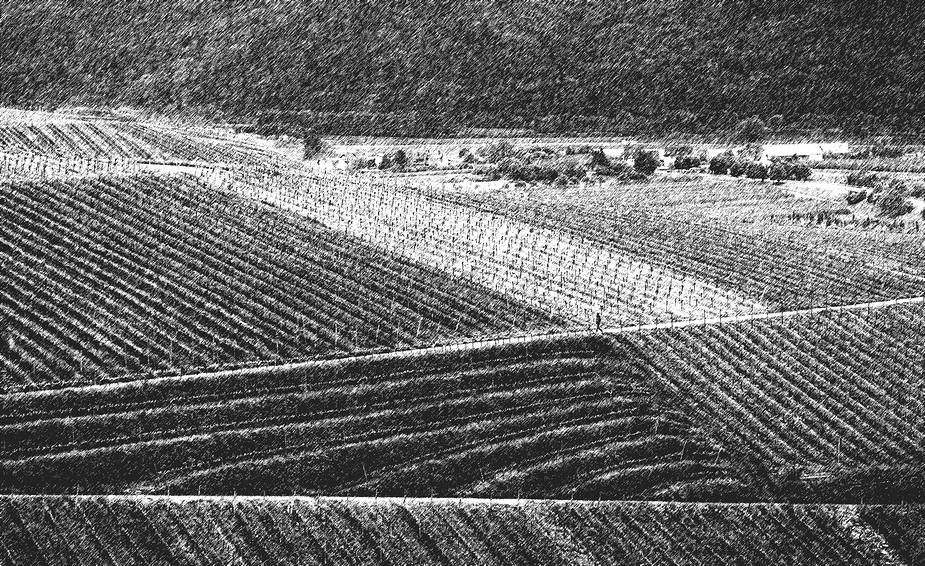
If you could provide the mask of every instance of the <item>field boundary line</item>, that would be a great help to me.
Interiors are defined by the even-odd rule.
[[[572,338],[586,338],[596,336],[612,336],[654,330],[693,327],[785,318],[833,312],[879,309],[892,306],[925,303],[925,296],[912,297],[871,302],[826,306],[786,311],[768,312],[697,319],[690,319],[608,328],[575,330],[556,332],[518,335],[501,338],[494,338],[423,347],[367,353],[338,357],[313,359],[281,364],[270,364],[234,369],[202,371],[192,373],[136,379],[97,384],[88,384],[49,389],[9,392],[1,396],[11,398],[24,398],[58,394],[67,391],[114,391],[124,388],[136,387],[141,384],[153,385],[202,379],[213,379],[225,377],[245,378],[249,375],[262,375],[268,373],[284,373],[349,363],[408,359],[443,353],[454,353],[552,340]]]
[[[857,508],[858,504],[820,503],[742,502],[711,502],[621,499],[596,499],[496,498],[403,496],[378,496],[286,495],[267,496],[261,495],[188,495],[142,494],[82,494],[72,495],[50,494],[0,494],[0,501],[7,499],[11,500],[46,499],[64,498],[87,501],[103,500],[116,501],[183,503],[208,502],[245,503],[353,503],[361,505],[398,504],[422,505],[497,505],[512,506],[561,505],[644,507],[654,506],[675,508],[680,507],[764,508],[852,509]]]
[[[925,302],[925,296],[913,297],[870,302],[827,306],[785,311],[765,312],[698,319],[690,319],[601,329],[603,334],[617,334],[649,330],[686,327],[741,322],[817,314],[827,312],[834,312],[871,309],[877,309],[891,306],[921,303]]]

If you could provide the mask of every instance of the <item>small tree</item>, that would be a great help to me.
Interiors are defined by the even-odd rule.
[[[488,144],[478,149],[478,153],[486,162],[493,163],[497,163],[503,159],[515,156],[515,150],[512,144],[509,141],[502,140]]]
[[[611,164],[610,161],[604,153],[603,149],[597,148],[590,152],[591,160],[590,158],[589,166],[593,168],[598,167],[610,167]]]
[[[732,163],[729,168],[729,174],[734,177],[740,177],[745,174],[746,166],[747,162],[741,159],[734,159]]]
[[[727,151],[719,154],[710,159],[709,168],[710,173],[717,174],[724,174],[728,173],[734,161],[732,153]]]
[[[776,161],[771,164],[768,173],[769,178],[773,181],[785,180],[790,178],[790,166],[788,163],[781,161]]]
[[[391,158],[392,163],[395,167],[399,168],[403,168],[407,163],[408,159],[406,153],[401,149],[397,149],[392,153]]]
[[[883,192],[877,200],[877,205],[879,210],[882,215],[894,218],[907,214],[915,208],[907,202],[909,190],[905,183],[899,180],[893,180],[885,188]]]
[[[783,125],[783,116],[780,114],[775,114],[769,118],[767,126],[771,131],[778,132],[782,129]]]
[[[793,163],[790,167],[790,178],[799,181],[806,181],[812,176],[812,168],[807,163]]]
[[[312,130],[308,128],[303,135],[303,159],[307,160],[311,159],[321,152],[323,148],[323,143],[320,137]]]
[[[758,162],[749,162],[745,167],[745,175],[747,178],[764,180],[768,178],[768,167]]]
[[[660,164],[660,160],[655,152],[644,150],[638,150],[634,157],[634,168],[639,172],[647,176],[653,174]]]

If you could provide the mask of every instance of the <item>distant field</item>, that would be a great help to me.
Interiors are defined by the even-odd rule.
[[[116,378],[129,374],[259,360],[270,361],[328,353],[457,340],[466,336],[549,330],[564,322],[478,285],[421,266],[296,215],[213,188],[192,177],[139,176],[91,177],[70,181],[0,183],[0,264],[0,298],[16,348],[0,353],[0,388],[29,388]]]
[[[146,381],[114,386],[0,396],[0,490],[8,492],[184,493],[409,495],[582,498],[713,498],[744,491],[725,456],[683,412],[664,404],[658,388],[626,360],[608,355],[605,343],[595,340],[559,341],[400,359],[320,363],[305,368],[234,372],[192,379]]]
[[[728,289],[733,289],[765,305],[771,311],[814,306],[851,303],[925,294],[925,234],[885,234],[880,238],[849,227],[823,232],[805,218],[843,208],[837,201],[798,198],[777,186],[755,182],[719,183],[708,180],[680,180],[564,190],[552,187],[530,190],[515,187],[492,191],[455,191],[449,186],[438,193],[442,198],[486,209],[544,228],[571,232],[599,245],[606,245],[653,265]]]
[[[923,511],[916,507],[665,504],[646,502],[568,502],[536,501],[501,503],[436,500],[349,500],[298,498],[259,499],[157,498],[90,497],[0,497],[0,534],[6,564],[92,565],[159,564],[184,565],[229,564],[344,565],[393,564],[497,566],[511,564],[550,565],[596,564],[705,565],[805,564],[828,565],[921,564]]]
[[[911,173],[925,173],[925,156],[905,156],[894,158],[879,157],[863,158],[835,158],[813,163],[813,168],[827,169],[858,170]]]
[[[189,134],[165,127],[128,121],[112,120],[59,120],[50,119],[0,125],[0,151],[12,154],[35,154],[51,156],[68,156],[74,158],[111,158],[133,160],[176,161],[190,161],[220,163],[253,163],[268,159],[269,155],[251,146],[244,146],[230,140],[217,140]]]

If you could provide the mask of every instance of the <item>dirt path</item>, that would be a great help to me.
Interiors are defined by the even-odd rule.
[[[238,369],[222,370],[93,385],[77,386],[55,389],[10,393],[5,396],[12,398],[24,398],[59,395],[64,391],[103,391],[112,392],[120,389],[137,387],[141,383],[152,385],[197,380],[221,379],[227,377],[245,378],[249,375],[259,375],[271,371],[282,373],[332,367],[348,362],[366,362],[388,360],[399,360],[510,345],[524,344],[566,338],[614,335],[660,329],[680,328],[720,324],[732,324],[757,320],[779,319],[830,312],[868,310],[886,308],[897,305],[920,304],[925,303],[925,296],[873,302],[841,305],[768,313],[760,313],[619,327],[606,328],[599,332],[594,329],[568,331],[542,334],[531,334],[500,338],[495,338],[418,348],[374,353],[359,353],[355,355],[335,358],[310,360],[284,364],[276,364]]]

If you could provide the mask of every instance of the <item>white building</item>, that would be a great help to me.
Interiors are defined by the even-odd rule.
[[[823,144],[803,143],[801,144],[767,144],[763,146],[763,152],[760,161],[767,164],[776,159],[795,159],[811,161],[822,161],[826,153],[838,154],[851,152],[848,145],[843,143],[833,143]]]

